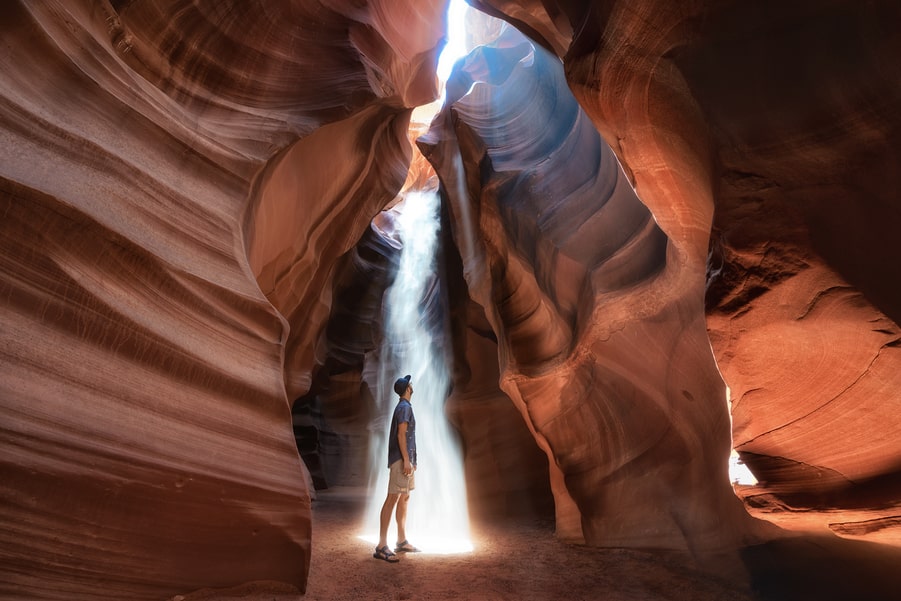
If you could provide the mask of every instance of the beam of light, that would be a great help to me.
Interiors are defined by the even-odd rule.
[[[439,97],[434,102],[414,108],[411,119],[413,123],[429,124],[444,104],[446,88],[446,83],[455,62],[470,52],[472,48],[467,38],[466,25],[466,16],[468,11],[473,10],[464,0],[450,0],[447,12],[447,27],[446,44],[439,57],[436,74],[439,80]]]
[[[387,433],[396,398],[391,388],[396,377],[410,373],[414,387],[412,403],[417,421],[417,445],[419,469],[416,474],[416,488],[411,494],[406,527],[408,538],[424,552],[439,554],[467,553],[473,550],[470,534],[462,456],[457,440],[448,423],[443,409],[450,380],[445,356],[436,356],[436,346],[422,320],[420,311],[427,284],[434,279],[435,253],[437,243],[439,198],[437,192],[410,192],[398,207],[398,220],[403,246],[398,275],[384,302],[388,312],[386,332],[386,347],[382,351],[374,387],[377,409],[370,426],[370,493],[363,534],[358,537],[374,545],[378,542],[379,512],[387,491]],[[472,10],[464,0],[450,0],[447,14],[447,42],[439,58],[437,70],[441,93],[439,100],[414,110],[413,122],[428,124],[443,104],[445,83],[455,62],[468,53],[465,24],[467,11]],[[392,547],[397,535],[393,516],[388,541]]]
[[[443,82],[447,81],[454,63],[472,49],[467,47],[465,19],[467,11],[471,10],[465,0],[451,0],[448,7],[447,16],[448,31],[447,36],[447,43],[440,56],[437,69],[438,78]]]
[[[385,340],[378,359],[377,376],[371,386],[377,404],[370,430],[370,492],[363,533],[360,538],[374,542],[378,539],[380,509],[387,493],[387,451],[389,423],[398,399],[392,389],[395,378],[411,373],[414,393],[411,401],[416,419],[418,466],[408,508],[406,530],[409,541],[426,553],[458,553],[472,550],[462,456],[457,437],[449,425],[445,412],[445,403],[450,387],[448,344],[446,339],[433,340],[436,325],[425,309],[437,305],[433,295],[444,293],[435,270],[439,225],[439,196],[437,191],[414,191],[408,193],[394,211],[402,247],[397,275],[384,300],[386,319]],[[387,543],[393,548],[396,539],[396,524],[393,515]]]

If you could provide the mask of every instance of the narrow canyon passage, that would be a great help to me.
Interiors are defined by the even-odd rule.
[[[0,52],[0,599],[39,601],[204,598],[350,598],[656,598],[897,601],[901,587],[901,327],[901,35],[901,4],[893,0],[768,3],[727,0],[469,0],[469,41],[442,91],[436,73],[449,28],[446,0],[9,0],[3,4]],[[471,553],[421,553],[393,566],[373,559],[365,533],[381,483],[370,480],[385,430],[385,382],[414,370],[443,406],[442,432],[459,443],[461,472],[442,484],[464,494],[471,526],[442,517],[440,526],[471,534]],[[429,286],[421,306],[434,338],[408,355],[428,365],[407,368],[388,356],[408,343],[385,337],[385,293],[402,268],[393,207],[410,190],[438,191],[437,267],[444,290]],[[760,483],[732,486],[728,469],[733,449]],[[423,125],[414,115],[430,104],[438,112]]]

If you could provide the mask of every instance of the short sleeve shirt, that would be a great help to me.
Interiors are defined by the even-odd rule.
[[[398,441],[398,427],[400,423],[407,423],[406,437],[407,449],[410,460],[412,465],[416,466],[417,460],[415,429],[415,419],[412,407],[408,400],[401,398],[395,408],[390,427],[388,446],[388,466],[397,461],[403,459]]]

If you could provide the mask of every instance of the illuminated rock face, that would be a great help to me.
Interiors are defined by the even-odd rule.
[[[494,480],[516,456],[529,458],[524,482],[507,482],[476,503],[504,512],[514,491],[532,491],[544,457],[519,453],[529,433],[547,458],[561,536],[600,545],[662,546],[703,550],[737,544],[756,530],[730,492],[725,471],[730,438],[724,378],[732,391],[735,444],[766,479],[785,493],[851,492],[858,483],[890,482],[901,461],[898,381],[900,92],[895,6],[838,2],[764,11],[755,3],[485,1],[563,59],[564,69],[519,37],[479,52],[448,90],[455,102],[422,144],[446,185],[467,295],[458,294],[458,385],[449,410],[464,436],[482,442],[467,458],[470,478]],[[352,248],[404,182],[411,155],[406,133],[409,109],[435,96],[432,71],[443,28],[441,2],[272,0],[91,2],[13,2],[5,6],[0,63],[0,245],[0,490],[2,578],[21,598],[92,598],[100,581],[106,595],[140,600],[264,578],[305,586],[310,544],[309,494],[290,430],[290,401],[308,393],[332,343],[350,355],[366,351],[366,331],[349,323],[343,337],[323,343]],[[347,421],[359,425],[352,374],[332,388],[349,401]],[[495,378],[516,412],[490,384]]]
[[[470,294],[483,307],[500,344],[502,388],[514,401],[551,462],[559,535],[597,545],[666,547],[698,549],[729,545],[752,530],[729,485],[725,469],[730,446],[724,388],[707,345],[702,307],[703,272],[692,265],[670,241],[635,194],[612,153],[569,92],[559,61],[511,29],[493,45],[477,49],[448,83],[449,106],[421,144],[447,186]]]
[[[702,271],[707,269],[708,330],[718,365],[732,392],[735,445],[769,485],[784,493],[828,495],[833,502],[855,504],[855,491],[863,488],[873,504],[896,503],[898,470],[901,465],[898,320],[901,315],[898,242],[901,145],[899,67],[884,57],[898,53],[901,42],[884,27],[900,18],[897,5],[880,2],[862,10],[852,2],[814,3],[783,11],[740,3],[601,2],[582,4],[482,0],[478,4],[512,15],[563,58],[569,85],[606,140],[612,144],[641,197],[669,239],[666,270],[680,269],[680,287],[698,296]]]
[[[768,27],[762,15],[746,14],[740,7],[712,16],[708,27],[716,29],[725,21],[742,20],[746,41],[738,49],[735,41],[712,36],[677,60],[718,136],[718,156],[722,165],[712,248],[711,336],[725,378],[732,388],[735,445],[765,481],[782,492],[825,495],[854,504],[855,490],[901,474],[901,328],[901,296],[898,241],[901,143],[897,68],[885,70],[882,52],[901,49],[901,43],[883,32],[884,23],[900,16],[895,5],[860,11],[850,5],[818,8],[791,30],[756,37]],[[898,502],[898,489],[883,489],[883,501]],[[790,48],[778,62],[766,59],[773,49]],[[735,71],[724,70],[722,60],[735,65]],[[724,73],[714,80],[710,72]]]

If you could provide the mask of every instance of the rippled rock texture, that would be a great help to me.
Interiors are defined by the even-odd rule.
[[[421,145],[441,178],[458,255],[456,304],[455,395],[448,408],[470,446],[467,474],[480,480],[512,471],[508,459],[525,457],[531,467],[486,493],[485,506],[503,512],[548,469],[561,536],[596,544],[712,551],[749,541],[759,532],[730,491],[725,465],[731,444],[726,382],[731,390],[735,446],[776,492],[895,507],[901,462],[898,359],[901,113],[899,9],[894,3],[834,1],[792,4],[726,2],[479,0],[475,4],[516,24],[535,41],[510,33],[472,55],[448,85],[449,104]],[[253,580],[277,580],[304,588],[310,553],[310,493],[290,429],[290,404],[313,390],[333,359],[351,367],[370,344],[364,316],[377,314],[377,291],[353,280],[389,269],[390,255],[362,256],[357,242],[405,184],[413,154],[408,138],[409,109],[435,98],[434,66],[443,33],[443,2],[420,0],[46,1],[5,4],[0,55],[0,299],[0,489],[2,594],[42,599],[107,598],[145,599]],[[361,428],[359,375],[350,368],[328,382],[333,415]],[[867,523],[836,517],[833,530],[849,537],[897,528],[896,512]],[[530,436],[545,455],[520,454]],[[348,295],[364,308],[349,317]]]
[[[888,39],[882,27],[901,15],[896,6],[878,3],[861,12],[827,6],[804,16],[792,34],[773,32],[778,46],[793,49],[768,69],[748,64],[748,57],[773,52],[763,42],[747,42],[739,52],[736,41],[715,37],[677,59],[718,134],[718,155],[722,165],[711,257],[711,336],[726,380],[732,388],[735,444],[763,479],[782,492],[832,495],[870,487],[873,481],[901,474],[901,328],[901,297],[898,238],[901,146],[898,68],[887,68],[881,52],[901,47],[896,35]],[[725,19],[742,19],[745,36],[768,29],[760,17],[739,12],[712,15],[710,28],[719,28]],[[722,71],[721,56],[733,57],[742,78],[727,74],[713,82],[710,70]],[[885,489],[885,500],[897,501],[900,488]]]
[[[457,243],[461,251],[471,296],[480,304],[499,339],[502,386],[518,408],[550,460],[560,535],[598,545],[696,548],[723,545],[744,533],[741,509],[727,482],[725,458],[730,448],[724,389],[708,347],[702,310],[703,271],[690,268],[634,192],[612,152],[568,90],[560,61],[510,28],[496,43],[476,49],[448,83],[448,105],[421,145],[435,165],[451,197]]]
[[[898,321],[901,314],[898,243],[901,141],[901,92],[898,65],[886,58],[898,53],[901,42],[888,25],[901,17],[895,3],[802,3],[789,9],[769,3],[641,2],[554,3],[483,0],[478,4],[513,16],[563,58],[568,84],[620,159],[636,189],[669,239],[666,265],[683,264],[679,285],[697,295],[702,269],[707,262],[708,329],[720,371],[731,389],[735,447],[774,491],[840,505],[883,507],[897,517],[898,477],[901,468]]]
[[[274,579],[304,588],[310,553],[310,499],[290,425],[290,401],[305,392],[331,303],[330,272],[403,183],[411,154],[406,129],[410,108],[435,97],[434,64],[444,26],[440,2],[214,2],[168,1],[104,2],[9,2],[2,8],[0,195],[0,321],[3,342],[0,348],[0,514],[0,581],[16,598],[159,598],[196,588]]]

